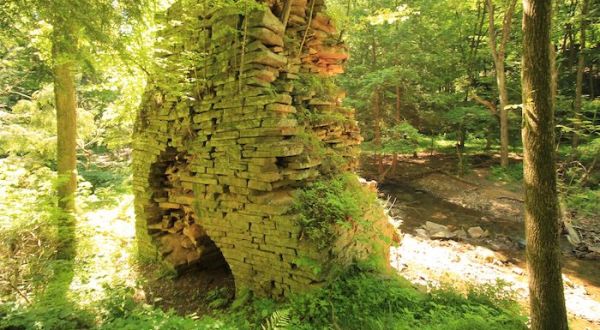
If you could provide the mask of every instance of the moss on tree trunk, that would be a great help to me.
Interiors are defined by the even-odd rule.
[[[552,66],[550,43],[551,11],[551,0],[524,0],[523,31],[523,71],[522,75],[523,97],[523,126],[525,201],[525,217],[527,244],[526,254],[528,263],[531,317],[531,329],[568,329],[561,271],[559,240],[560,230],[558,202],[556,184],[553,89],[551,76]]]
[[[75,204],[74,198],[77,186],[76,157],[76,136],[77,132],[76,125],[76,110],[77,106],[74,74],[75,66],[74,59],[75,39],[72,33],[73,29],[60,22],[54,25],[53,48],[53,62],[54,88],[57,124],[57,170],[59,178],[57,189],[59,207],[68,212],[74,210]]]

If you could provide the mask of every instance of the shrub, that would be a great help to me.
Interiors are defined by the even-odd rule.
[[[584,189],[574,191],[568,194],[564,198],[568,209],[576,211],[578,215],[591,216],[596,216],[600,214],[600,190]]]
[[[331,283],[325,288],[315,293],[293,297],[289,304],[293,329],[458,329],[526,329],[525,319],[520,313],[517,304],[509,300],[499,305],[494,302],[496,298],[486,296],[485,292],[479,292],[476,300],[448,289],[427,294],[416,289],[404,279],[396,276],[386,276],[364,271],[355,268]]]
[[[490,171],[489,177],[491,180],[504,182],[509,183],[519,182],[523,180],[523,166],[522,162],[517,164],[512,164],[505,168],[498,166],[491,166]]]
[[[346,229],[355,225],[365,225],[365,215],[370,207],[378,203],[375,196],[364,191],[355,176],[350,174],[342,174],[329,179],[317,181],[310,184],[298,193],[294,210],[300,214],[299,223],[302,229],[302,235],[314,242],[321,249],[330,246],[335,238],[334,232],[336,224]]]

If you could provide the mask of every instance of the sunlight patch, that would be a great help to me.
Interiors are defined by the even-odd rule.
[[[136,274],[132,266],[133,262],[133,249],[135,241],[135,225],[132,195],[124,195],[119,205],[110,209],[102,209],[85,213],[79,220],[77,226],[77,245],[78,254],[76,258],[74,277],[70,286],[70,294],[83,304],[88,305],[104,298],[106,288],[117,285],[135,286]]]

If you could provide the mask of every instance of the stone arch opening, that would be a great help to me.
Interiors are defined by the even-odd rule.
[[[158,157],[151,167],[149,180],[151,193],[149,202],[146,208],[148,233],[152,236],[161,258],[174,267],[178,275],[188,277],[192,280],[197,279],[199,287],[205,283],[207,288],[215,282],[219,286],[231,288],[231,292],[235,292],[235,286],[231,269],[226,259],[216,243],[209,235],[203,226],[202,219],[197,214],[195,205],[198,201],[194,193],[194,174],[191,169],[190,163],[191,157],[186,151],[182,152],[172,147],[168,147]]]

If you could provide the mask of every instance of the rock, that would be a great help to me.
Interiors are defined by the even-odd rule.
[[[484,237],[485,233],[483,229],[480,227],[472,227],[467,230],[470,237],[476,239]]]
[[[156,243],[165,260],[179,270],[198,262],[211,267],[215,264],[209,260],[224,257],[235,273],[236,284],[262,296],[277,298],[324,282],[326,273],[316,274],[293,260],[295,254],[306,256],[323,266],[362,258],[375,252],[371,246],[352,239],[362,227],[340,228],[334,247],[344,247],[344,258],[335,258],[313,245],[302,242],[302,229],[298,222],[299,212],[291,209],[297,196],[292,193],[313,182],[327,172],[353,172],[358,165],[360,130],[352,109],[341,106],[341,93],[335,88],[318,89],[321,78],[341,72],[341,66],[347,59],[347,48],[341,42],[331,43],[330,39],[336,36],[334,23],[324,12],[320,1],[309,12],[307,0],[295,0],[287,27],[279,18],[280,12],[273,13],[272,6],[261,6],[241,13],[235,4],[210,5],[216,1],[198,1],[188,4],[195,15],[181,15],[181,6],[174,6],[167,14],[168,20],[177,20],[179,24],[169,24],[161,31],[157,47],[161,49],[155,75],[145,94],[132,154],[133,188],[136,193],[136,209],[145,211],[137,219],[148,223],[149,234],[141,237],[144,253],[153,253],[151,244]],[[388,257],[383,240],[399,242],[399,237],[382,210],[370,212],[367,219],[374,227],[369,240],[382,240],[381,257]],[[309,123],[299,122],[297,112],[304,109],[318,115]],[[366,187],[357,192],[377,191],[376,183],[364,181]],[[188,80],[188,70],[193,70],[195,83],[173,85]],[[339,160],[329,164],[322,164],[328,156]],[[305,31],[309,18],[311,31]],[[212,245],[219,245],[220,254]]]
[[[426,238],[426,239],[430,237],[429,236],[426,229],[418,228],[415,230],[417,237]]]
[[[514,267],[512,270],[512,272],[518,275],[522,275],[524,274],[524,270],[523,269],[518,267]]]
[[[446,239],[452,238],[456,236],[456,235],[449,230],[447,226],[441,225],[433,222],[427,221],[425,225],[425,229],[427,230],[429,237],[433,238]]]
[[[359,180],[360,184],[367,187],[370,191],[374,192],[378,192],[378,188],[377,190],[378,185],[377,181],[373,180],[370,181],[364,178],[360,177]]]
[[[427,231],[431,233],[434,232],[444,231],[448,231],[448,229],[446,226],[438,224],[433,222],[427,221],[424,226]]]
[[[456,238],[463,240],[467,238],[467,232],[465,232],[465,230],[461,228],[453,232]]]
[[[495,252],[487,248],[482,247],[478,245],[473,252],[475,259],[490,263],[497,263],[499,264],[504,263],[508,261],[507,257],[500,253]]]
[[[503,243],[499,242],[491,242],[489,243],[491,247],[494,251],[498,251],[507,250],[509,249],[507,245]]]
[[[489,249],[483,247],[477,246],[479,247],[476,247],[474,251],[473,251],[475,259],[477,259],[485,262],[492,263],[497,260],[499,259],[496,253],[493,251]]]
[[[454,238],[456,235],[453,233],[447,230],[445,231],[440,231],[432,234],[431,237],[432,238],[443,239],[447,239]]]
[[[574,287],[574,283],[566,276],[563,273],[562,278],[563,282],[566,287],[572,288]]]

